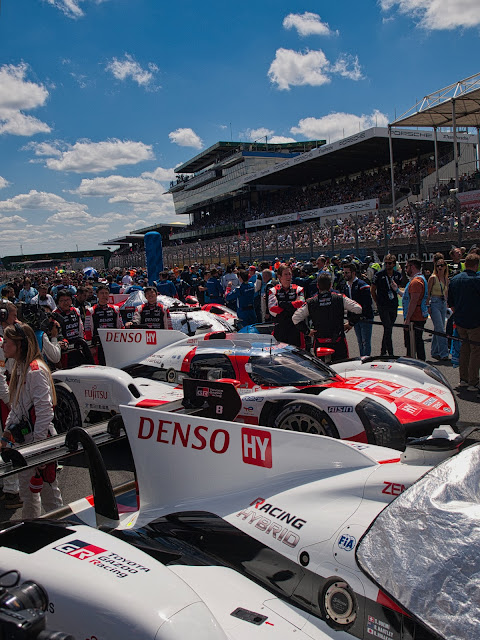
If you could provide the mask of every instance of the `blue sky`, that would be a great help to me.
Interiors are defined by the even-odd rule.
[[[212,0],[169,3],[158,0],[2,0],[0,20],[0,256],[27,252],[98,249],[98,243],[137,228],[175,219],[171,197],[164,194],[175,167],[219,140],[252,140],[267,136],[270,141],[326,138],[330,142],[372,125],[384,126],[426,94],[479,72],[480,1],[476,0],[340,0],[334,3],[269,0],[230,2]]]

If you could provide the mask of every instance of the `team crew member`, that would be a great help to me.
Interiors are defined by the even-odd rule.
[[[224,304],[224,291],[222,286],[218,277],[218,270],[214,268],[210,270],[210,277],[206,283],[206,288],[205,301],[208,303],[215,303]]]
[[[289,266],[283,264],[278,267],[277,275],[280,283],[269,290],[268,299],[268,308],[269,314],[273,317],[275,324],[273,334],[276,339],[296,346],[304,348],[305,344],[304,335],[300,329],[292,320],[295,311],[305,304],[304,289],[298,285],[292,283],[292,272]]]
[[[77,293],[73,300],[74,307],[78,309],[82,321],[84,326],[84,336],[86,340],[91,340],[93,333],[92,310],[92,306],[87,299],[88,292],[86,286],[78,286]]]
[[[84,326],[78,309],[72,306],[72,295],[68,289],[63,289],[58,293],[57,300],[57,307],[54,312],[56,318],[61,326],[63,338],[67,340],[69,344],[74,344],[79,338],[84,339]]]
[[[362,309],[361,305],[341,294],[331,291],[331,278],[329,274],[321,273],[317,280],[318,294],[307,300],[307,303],[293,314],[292,322],[296,325],[310,318],[313,324],[312,333],[314,337],[314,353],[317,347],[326,347],[334,349],[333,362],[348,358],[348,348],[345,336],[345,331],[351,328],[350,323],[344,323],[344,311],[360,315]]]
[[[50,371],[41,356],[36,338],[32,329],[26,324],[17,323],[5,329],[4,340],[4,354],[15,361],[12,372],[9,389],[11,409],[6,424],[6,429],[1,440],[2,447],[11,446],[14,442],[21,443],[22,437],[25,443],[40,441],[57,434],[53,426],[54,406],[57,400]],[[19,472],[20,498],[23,502],[22,518],[40,518],[42,505],[47,512],[62,506],[63,502],[54,471],[50,466],[50,473],[47,477],[47,469],[44,469],[43,486],[40,492],[30,491],[32,475],[38,475],[39,482],[36,486],[41,486],[41,469],[35,474],[30,470]],[[14,427],[23,424],[22,434]]]
[[[156,283],[157,290],[159,294],[168,296],[178,298],[177,290],[173,282],[168,279],[169,274],[168,271],[160,272],[160,281]]]
[[[137,307],[134,314],[132,322],[125,323],[127,328],[138,325],[154,329],[172,329],[172,325],[169,310],[161,304],[157,302],[157,292],[156,288],[152,286],[147,286],[144,291],[147,303]]]
[[[242,323],[243,326],[247,326],[251,324],[255,324],[257,321],[254,305],[255,289],[255,284],[249,280],[249,273],[243,269],[238,272],[238,277],[241,284],[226,295],[226,301],[231,302],[236,301],[237,310],[237,314]]]
[[[361,319],[356,322],[351,318],[354,328],[359,346],[360,356],[371,356],[371,339],[373,326],[371,322],[374,318],[370,285],[357,277],[357,266],[353,263],[346,263],[343,270],[345,282],[340,291],[359,304],[362,308],[362,312]]]
[[[109,288],[105,285],[100,285],[97,290],[98,303],[92,307],[93,337],[98,340],[98,363],[104,365],[105,359],[102,346],[98,338],[98,329],[103,328],[123,328],[123,323],[118,306],[108,304],[109,296]]]

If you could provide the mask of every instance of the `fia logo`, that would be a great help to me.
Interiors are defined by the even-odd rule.
[[[146,344],[152,345],[156,345],[157,343],[156,336],[156,332],[154,331],[146,331]]]
[[[346,551],[350,551],[354,549],[356,545],[356,538],[348,534],[342,534],[339,539],[337,544],[339,548],[344,550]]]
[[[242,451],[244,463],[267,468],[272,468],[272,452],[271,433],[263,430],[246,428],[242,428],[241,432],[242,442]]]

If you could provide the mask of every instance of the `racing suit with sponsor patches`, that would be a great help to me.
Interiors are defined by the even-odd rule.
[[[123,328],[123,322],[120,313],[119,308],[115,305],[108,304],[103,306],[99,304],[95,304],[92,309],[93,334],[93,338],[98,340],[98,360],[99,364],[104,365],[106,364],[102,345],[98,339],[98,328]]]
[[[59,323],[61,327],[63,337],[72,345],[79,338],[84,339],[84,326],[78,309],[72,306],[65,312],[61,311],[58,307],[54,310],[55,318]]]
[[[52,400],[50,379],[47,366],[43,361],[35,360],[28,367],[24,383],[20,388],[17,397],[13,399],[11,409],[6,422],[6,430],[28,418],[34,430],[25,436],[25,443],[40,441],[57,434],[53,425],[54,408]],[[57,479],[50,483],[44,482],[42,491],[38,493],[30,492],[30,480],[35,473],[30,469],[19,473],[20,493],[23,503],[22,518],[40,518],[42,504],[47,512],[60,507],[63,503]]]
[[[362,306],[344,295],[329,291],[319,293],[312,298],[308,299],[306,305],[294,312],[292,320],[296,325],[310,317],[315,331],[314,352],[319,347],[326,347],[334,349],[332,360],[337,361],[348,357],[348,348],[345,336],[344,325],[344,311],[358,314],[362,312]]]
[[[169,310],[159,303],[151,306],[147,303],[137,307],[134,314],[132,322],[133,325],[143,325],[153,329],[172,329],[172,325]]]
[[[305,344],[304,339],[304,335],[292,320],[294,313],[305,304],[304,289],[296,284],[292,284],[289,289],[284,289],[281,284],[278,284],[269,290],[268,301],[268,308],[270,315],[274,317],[275,327],[273,333],[274,337],[279,341],[303,348]]]

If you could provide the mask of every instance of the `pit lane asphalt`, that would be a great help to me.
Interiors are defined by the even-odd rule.
[[[425,333],[427,362],[436,365],[451,384],[458,401],[460,418],[458,424],[461,430],[474,426],[480,426],[479,412],[480,404],[480,397],[474,392],[469,392],[458,387],[459,379],[458,368],[454,369],[450,362],[440,362],[430,358],[431,337]],[[59,473],[59,482],[64,502],[66,504],[92,493],[89,476],[83,454],[79,454],[65,461],[62,469]],[[113,487],[133,479],[133,464],[127,443],[118,442],[101,448]],[[399,328],[394,328],[393,335],[393,340],[395,355],[405,355],[406,351],[403,342],[403,331]],[[382,326],[374,325],[372,337],[372,355],[379,354],[383,330]],[[21,510],[7,511],[3,505],[3,501],[0,501],[0,521],[15,520],[21,518]],[[351,358],[359,355],[358,347],[355,334],[352,329],[347,336]],[[480,435],[474,434],[470,440],[480,440]],[[428,320],[426,327],[433,330],[433,324]],[[397,323],[401,323],[401,317],[399,313]]]

